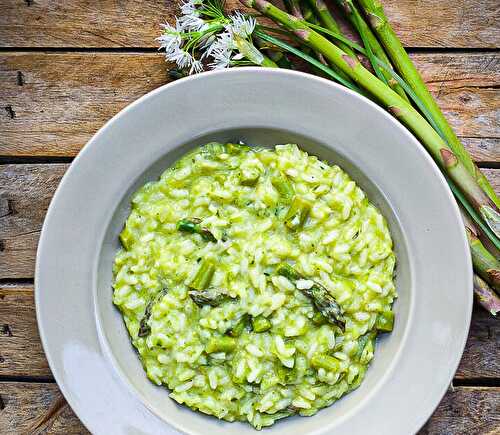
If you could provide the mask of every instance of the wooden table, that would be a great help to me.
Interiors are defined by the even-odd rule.
[[[0,434],[51,433],[88,433],[60,394],[49,369],[38,337],[33,298],[34,263],[37,243],[47,206],[62,176],[79,150],[104,122],[133,100],[168,81],[167,67],[155,44],[160,22],[172,19],[176,12],[176,1],[92,0],[0,0]],[[476,161],[496,188],[500,190],[500,15],[498,0],[383,0],[388,14],[439,103]],[[500,322],[476,307],[464,356],[450,390],[420,434],[500,434]],[[236,7],[237,0],[230,0],[230,7]]]

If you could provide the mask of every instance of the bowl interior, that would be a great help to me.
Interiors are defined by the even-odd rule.
[[[385,377],[390,376],[404,342],[409,324],[412,299],[412,285],[411,248],[404,236],[406,230],[398,218],[398,212],[381,190],[356,162],[344,154],[341,149],[359,146],[358,136],[334,138],[328,143],[292,130],[261,127],[218,129],[199,136],[170,150],[166,150],[149,164],[136,170],[135,178],[131,178],[129,185],[123,187],[123,194],[110,208],[114,210],[104,233],[97,266],[95,294],[95,306],[101,344],[111,362],[132,393],[138,396],[147,407],[159,417],[185,431],[199,434],[216,433],[220,434],[239,433],[256,433],[249,425],[240,423],[227,423],[180,406],[170,399],[166,388],[153,385],[147,378],[138,357],[131,344],[120,313],[112,303],[112,266],[115,254],[119,247],[118,236],[129,213],[131,195],[146,182],[157,180],[162,172],[190,149],[211,141],[243,141],[250,144],[270,147],[281,143],[296,143],[307,152],[344,169],[367,194],[371,202],[379,208],[388,222],[393,239],[397,258],[397,271],[396,284],[399,297],[395,304],[396,326],[393,332],[378,339],[375,357],[360,388],[346,396],[330,407],[320,411],[314,418],[293,417],[282,420],[266,431],[274,433],[308,433],[333,421],[340,421],[357,410],[376,390]],[[336,146],[341,139],[343,147]]]

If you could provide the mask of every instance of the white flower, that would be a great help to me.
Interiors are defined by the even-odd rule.
[[[209,64],[209,67],[213,69],[222,69],[226,68],[230,65],[231,61],[231,56],[234,49],[235,48],[232,34],[228,32],[224,32],[219,34],[215,40],[206,50],[203,56],[207,57],[211,56],[213,58],[213,62]]]
[[[230,31],[239,36],[243,38],[247,38],[252,34],[254,30],[256,25],[256,21],[254,17],[244,15],[239,12],[237,12],[229,18],[232,20],[230,25],[226,26],[226,30]]]
[[[200,1],[196,0],[185,0],[181,5],[181,11],[183,15],[193,15],[197,13],[196,6],[201,3]]]
[[[199,73],[203,71],[203,63],[199,60],[193,60],[191,66],[189,73],[190,75],[193,74]]]
[[[181,49],[179,49],[174,53],[173,53],[169,56],[167,56],[167,59],[176,63],[180,69],[184,69],[191,66],[194,61],[194,59],[192,55],[188,52]]]
[[[178,21],[183,31],[192,32],[200,31],[204,30],[208,28],[208,24],[202,19],[198,16],[198,12],[194,11],[196,12],[191,14],[181,16]]]
[[[164,24],[161,26],[164,30],[164,33],[156,39],[160,44],[160,49],[164,48],[167,56],[168,56],[176,52],[180,47],[182,43],[182,39],[180,35],[179,26],[174,27],[168,24]]]

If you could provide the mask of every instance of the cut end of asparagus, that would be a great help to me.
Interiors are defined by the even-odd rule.
[[[480,209],[481,215],[495,235],[500,238],[500,215],[498,211],[492,207],[487,205],[483,205]]]
[[[473,282],[474,286],[474,291],[476,298],[477,302],[494,316],[500,311],[500,299],[492,289],[488,286],[486,282],[476,275],[475,274]]]

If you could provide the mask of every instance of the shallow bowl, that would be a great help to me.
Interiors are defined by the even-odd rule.
[[[265,430],[268,434],[412,434],[426,422],[444,394],[460,361],[469,326],[472,302],[472,266],[458,208],[441,173],[421,145],[403,126],[372,102],[329,81],[299,72],[253,68],[243,68],[199,75],[174,82],[145,95],[115,116],[89,141],[66,173],[47,212],[37,256],[35,294],[40,333],[49,364],[62,392],[83,423],[95,434],[171,434],[181,432],[192,434],[255,434],[248,424],[224,422],[183,407],[168,398],[168,391],[149,382],[131,345],[120,314],[112,305],[111,270],[114,255],[119,246],[117,237],[128,214],[131,194],[145,182],[157,179],[161,172],[189,149],[209,141],[236,141],[269,146],[279,143],[297,143],[308,152],[343,167],[364,190],[389,221],[398,260],[396,281],[399,298],[395,304],[396,320],[394,332],[378,340],[375,357],[360,388],[310,418],[292,416]]]

